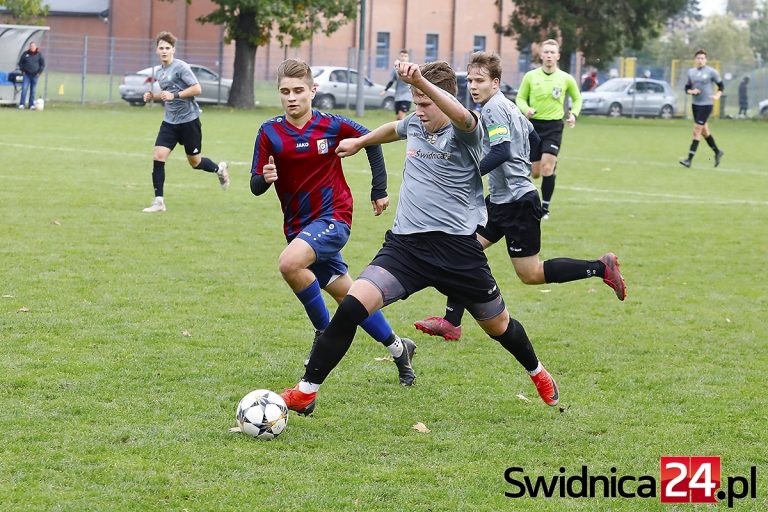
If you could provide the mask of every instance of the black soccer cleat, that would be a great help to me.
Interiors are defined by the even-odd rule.
[[[715,160],[714,167],[718,167],[720,163],[721,159],[724,155],[724,152],[720,150],[718,150],[715,154]]]
[[[416,344],[408,338],[401,338],[401,342],[403,345],[403,353],[398,357],[394,358],[394,361],[398,369],[400,384],[404,386],[413,386],[416,376],[416,375],[411,365],[411,362],[416,350]]]
[[[691,160],[686,158],[687,159],[680,160],[679,163],[683,166],[687,168],[690,168],[691,166]]]

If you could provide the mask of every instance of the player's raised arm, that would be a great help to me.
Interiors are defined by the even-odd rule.
[[[462,131],[469,132],[473,131],[477,125],[477,118],[455,98],[424,78],[418,64],[407,62],[395,61],[395,68],[402,80],[419,90],[432,100],[439,109],[448,116],[452,124]]]
[[[369,146],[393,142],[400,140],[401,138],[397,133],[396,129],[398,122],[394,121],[385,124],[366,134],[359,137],[345,139],[340,141],[335,151],[337,155],[343,158],[354,155],[362,149]]]

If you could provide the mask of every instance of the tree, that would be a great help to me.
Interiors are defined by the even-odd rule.
[[[601,0],[578,0],[557,2],[550,0],[517,0],[506,25],[496,25],[496,30],[504,35],[517,37],[518,49],[523,50],[533,43],[550,37],[561,41],[561,68],[570,71],[570,55],[577,50],[583,51],[587,63],[598,66],[618,55],[628,48],[640,49],[646,41],[657,36],[665,21],[688,6],[691,0],[615,0],[608,2]],[[497,5],[503,0],[496,0]]]
[[[710,16],[703,25],[692,34],[693,48],[703,48],[707,50],[709,59],[721,61],[721,70],[737,73],[747,69],[751,69],[754,65],[754,56],[749,45],[750,34],[749,29],[738,26],[731,15],[724,16]]]
[[[226,42],[235,41],[235,52],[233,82],[229,100],[230,105],[240,108],[250,108],[254,106],[254,71],[257,48],[269,43],[274,33],[281,44],[295,47],[307,40],[315,33],[331,34],[348,21],[356,18],[358,4],[358,0],[211,0],[220,7],[213,12],[198,19],[201,23],[212,23],[222,25],[226,28]]]
[[[732,15],[738,19],[749,19],[755,11],[756,7],[756,0],[728,0],[727,5],[727,13]]]
[[[0,0],[0,7],[5,7],[8,13],[14,22],[18,24],[31,25],[44,25],[44,17],[48,15],[48,7],[42,5],[41,0]]]
[[[759,16],[755,19],[751,20],[749,24],[750,32],[750,46],[755,53],[760,55],[762,61],[768,60],[768,4],[759,12]]]

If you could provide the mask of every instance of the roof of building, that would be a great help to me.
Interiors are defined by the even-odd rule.
[[[43,4],[49,7],[49,14],[68,14],[72,15],[95,14],[101,13],[109,8],[109,0],[43,0]]]

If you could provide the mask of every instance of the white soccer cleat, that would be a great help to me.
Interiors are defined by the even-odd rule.
[[[18,107],[18,109],[23,110],[25,109],[25,106],[22,104],[21,103]]]
[[[162,212],[166,211],[166,207],[162,198],[155,198],[152,204],[148,207],[143,209],[142,211],[148,213]]]
[[[227,190],[230,184],[230,180],[228,172],[228,164],[223,161],[219,163],[218,168],[217,174],[222,190]]]

